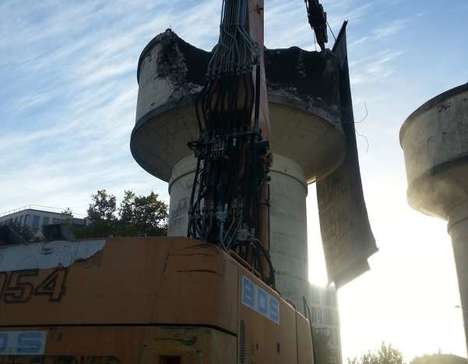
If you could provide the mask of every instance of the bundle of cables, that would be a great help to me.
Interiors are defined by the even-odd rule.
[[[267,177],[269,166],[267,162],[269,153],[268,143],[262,136],[259,124],[260,94],[260,65],[258,45],[251,38],[248,31],[248,0],[223,0],[219,40],[208,66],[206,84],[196,100],[196,110],[200,133],[199,140],[188,144],[193,150],[197,159],[197,166],[190,203],[188,236],[217,244],[228,250],[240,246],[255,250],[250,256],[265,256],[269,262],[268,254],[257,240],[259,219],[260,189]],[[270,262],[268,269],[273,272]]]

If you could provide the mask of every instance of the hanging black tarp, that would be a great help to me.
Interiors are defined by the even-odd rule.
[[[368,258],[377,251],[376,245],[369,221],[363,193],[359,164],[355,130],[348,64],[346,32],[347,22],[342,28],[333,48],[333,52],[340,64],[340,98],[341,122],[347,144],[346,155],[342,164],[331,174],[317,181],[317,193],[321,231],[328,273],[330,283],[334,282],[337,289],[360,275],[369,269]]]

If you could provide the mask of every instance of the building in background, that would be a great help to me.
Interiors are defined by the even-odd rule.
[[[335,288],[327,288],[315,286],[311,286],[310,302],[309,302],[311,314],[312,333],[314,342],[314,353],[317,364],[341,364],[342,362],[339,317],[336,290]]]
[[[45,209],[41,207],[32,206],[28,206],[16,210],[10,211],[0,216],[0,224],[7,224],[12,223],[22,226],[27,226],[31,228],[34,233],[40,233],[43,226],[54,224],[61,224],[71,219],[72,225],[81,225],[85,224],[85,219],[77,218],[63,212],[56,212],[51,209]]]

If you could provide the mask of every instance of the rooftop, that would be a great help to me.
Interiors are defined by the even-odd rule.
[[[50,207],[48,206],[36,205],[30,204],[32,205],[27,205],[14,209],[0,212],[0,218],[1,218],[16,214],[20,212],[27,211],[43,212],[44,213],[60,215],[64,215],[65,208]],[[73,213],[74,218],[82,218],[85,216],[76,215],[78,214]]]

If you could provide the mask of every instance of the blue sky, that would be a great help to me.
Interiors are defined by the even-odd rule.
[[[0,4],[0,139],[0,212],[29,204],[37,204],[62,208],[69,207],[77,214],[85,214],[90,195],[99,188],[105,188],[121,197],[125,188],[144,193],[153,190],[168,200],[166,184],[148,175],[133,160],[129,151],[129,138],[134,122],[137,93],[136,70],[138,55],[152,37],[170,27],[186,40],[202,48],[210,49],[216,41],[221,0],[116,0],[112,1],[2,0]],[[349,19],[349,43],[351,74],[364,187],[371,220],[380,250],[371,260],[371,271],[341,290],[340,297],[344,356],[356,355],[375,347],[383,340],[399,346],[408,358],[425,352],[446,351],[465,355],[461,312],[454,307],[459,303],[452,253],[444,222],[421,215],[408,207],[405,198],[406,183],[403,157],[398,140],[399,128],[407,116],[427,99],[449,88],[468,81],[468,49],[466,45],[468,0],[437,1],[433,0],[324,0],[331,26],[336,35],[343,20]],[[266,43],[268,47],[287,47],[295,45],[314,50],[313,36],[308,26],[302,0],[266,0]],[[311,260],[311,280],[323,284],[325,277],[316,212],[315,191],[311,185],[308,202],[309,236]]]

